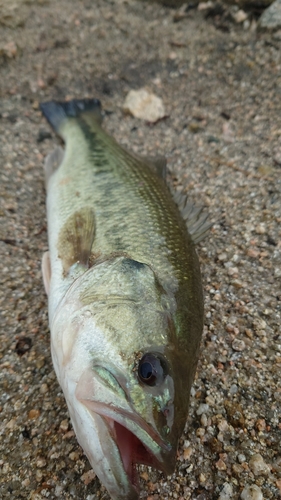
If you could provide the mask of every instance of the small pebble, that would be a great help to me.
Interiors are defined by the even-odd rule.
[[[218,500],[231,500],[233,497],[233,489],[232,485],[228,483],[224,483],[223,488],[219,495]]]
[[[238,454],[238,457],[237,457],[240,464],[246,462],[246,456],[243,454]]]
[[[232,15],[237,24],[244,22],[247,19],[248,15],[246,12],[241,9],[239,9],[236,13],[232,14]]]
[[[67,431],[69,427],[69,423],[68,419],[63,419],[65,420],[61,421],[60,425],[60,429],[64,432],[66,432]]]
[[[131,90],[128,94],[125,100],[123,107],[124,112],[128,113],[136,117],[147,121],[153,123],[157,121],[165,116],[165,111],[162,99],[161,99],[154,94],[147,91],[147,90],[143,88],[138,90]]]
[[[247,485],[243,490],[241,494],[241,500],[263,500],[263,495],[261,490],[257,485],[253,484],[254,485]]]
[[[258,224],[260,225],[256,226],[255,230],[257,234],[265,234],[266,230],[265,225],[263,224]]]
[[[249,466],[255,476],[265,475],[269,475],[270,469],[266,463],[264,461],[263,457],[259,454],[254,454],[249,461]]]
[[[199,416],[203,414],[204,413],[208,412],[209,408],[209,405],[207,404],[202,404],[204,403],[200,404],[196,412],[197,415]]]
[[[183,454],[184,460],[189,460],[189,459],[191,456],[194,450],[190,447],[189,447],[185,449],[184,448]]]
[[[246,347],[246,345],[244,341],[239,339],[234,339],[233,343],[232,341],[232,346],[233,350],[239,352],[243,351]]]
[[[227,467],[225,463],[222,459],[219,459],[216,463],[216,465],[215,463],[217,469],[221,471],[226,470]]]
[[[37,457],[36,466],[39,468],[41,468],[45,466],[47,462],[46,462],[45,458],[41,457],[39,457],[38,459]]]
[[[96,475],[93,470],[94,469],[90,469],[90,470],[84,473],[81,477],[81,479],[85,485],[87,485],[89,484],[95,479]]]
[[[35,419],[39,417],[40,413],[40,411],[36,409],[33,409],[29,411],[28,416],[29,419]]]

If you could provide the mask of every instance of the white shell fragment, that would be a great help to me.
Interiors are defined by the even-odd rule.
[[[130,90],[125,100],[123,107],[124,112],[128,113],[137,118],[145,120],[153,123],[165,116],[165,112],[164,105],[162,99],[158,97],[154,94],[149,92],[144,88],[137,90]]]

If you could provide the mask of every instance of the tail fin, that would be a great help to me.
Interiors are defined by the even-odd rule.
[[[101,102],[97,99],[72,99],[74,100],[63,102],[51,101],[45,102],[40,104],[40,108],[44,116],[50,124],[54,130],[58,133],[61,126],[64,120],[68,118],[75,118],[84,113],[91,114],[95,115],[95,119],[100,123],[102,119],[101,110]]]

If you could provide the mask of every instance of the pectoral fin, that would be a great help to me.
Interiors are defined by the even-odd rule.
[[[43,254],[42,259],[41,267],[43,276],[43,280],[45,289],[47,295],[49,295],[50,283],[51,275],[50,256],[49,251],[48,251]]]
[[[71,266],[75,264],[79,264],[88,268],[89,259],[94,238],[95,230],[94,213],[92,209],[88,207],[85,207],[76,212],[73,213],[67,220],[60,231],[58,243],[58,257],[62,260],[64,273],[67,274]]]
[[[44,163],[45,180],[45,184],[46,188],[47,188],[49,180],[54,171],[58,168],[61,163],[62,163],[64,155],[64,150],[59,146],[58,146],[49,154],[47,156]]]

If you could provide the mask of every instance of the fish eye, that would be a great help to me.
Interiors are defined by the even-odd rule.
[[[151,386],[160,385],[164,380],[168,372],[167,363],[163,356],[159,354],[151,353],[144,354],[139,362],[138,369],[138,377],[141,382],[146,385]]]

